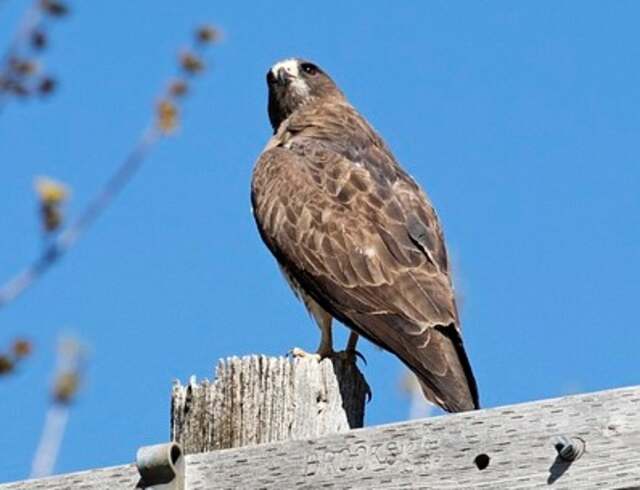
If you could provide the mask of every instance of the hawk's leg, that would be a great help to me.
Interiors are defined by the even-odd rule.
[[[345,351],[335,352],[333,348],[332,323],[333,317],[312,298],[303,293],[301,295],[305,305],[317,324],[321,332],[321,337],[320,344],[315,354],[310,354],[299,348],[292,349],[291,354],[294,357],[300,357],[315,356],[320,360],[327,358],[338,357],[345,358],[354,362],[358,356],[366,363],[366,359],[356,350],[356,347],[359,335],[352,331],[350,334]]]
[[[304,299],[305,304],[311,314],[314,318],[321,332],[321,339],[320,344],[315,354],[310,354],[299,348],[292,349],[291,354],[294,357],[298,357],[317,356],[320,360],[334,356],[332,332],[332,316],[321,307],[314,300],[307,296]]]
[[[355,361],[356,358],[360,358],[366,366],[367,362],[366,359],[356,348],[357,343],[360,335],[353,331],[351,331],[348,340],[344,353],[347,356],[351,358]]]
[[[356,332],[352,331],[351,330],[348,340],[347,345],[345,350],[348,352],[358,352],[356,351],[356,347],[359,337],[359,336]]]
[[[321,359],[334,356],[332,332],[332,316],[323,311],[322,318],[318,319],[317,316],[318,325],[321,331],[321,340],[317,352]]]

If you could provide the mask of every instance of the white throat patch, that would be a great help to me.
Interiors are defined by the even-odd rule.
[[[282,69],[291,76],[290,87],[296,94],[302,97],[309,96],[310,90],[306,82],[300,75],[298,60],[291,58],[280,61],[272,66],[271,71],[274,76],[277,76],[278,72]]]
[[[281,68],[282,69],[293,77],[298,78],[299,76],[299,72],[298,61],[292,58],[290,59],[286,59],[281,61],[274,64],[271,71],[275,77]]]

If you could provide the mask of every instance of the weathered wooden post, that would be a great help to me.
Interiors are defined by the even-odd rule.
[[[218,363],[214,382],[191,380],[186,386],[176,382],[172,390],[171,438],[181,444],[186,454],[288,440],[309,439],[362,427],[366,400],[369,394],[369,388],[362,374],[352,360],[339,357],[319,361],[312,357],[299,358],[269,357],[254,355],[241,358],[233,357]]]

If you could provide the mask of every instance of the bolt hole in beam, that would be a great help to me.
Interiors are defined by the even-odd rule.
[[[482,471],[488,467],[490,462],[490,457],[486,454],[482,453],[478,455],[474,458],[474,463],[478,469]]]

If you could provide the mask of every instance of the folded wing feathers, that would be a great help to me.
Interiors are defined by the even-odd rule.
[[[317,109],[315,114],[295,115],[289,123],[299,127],[286,137],[286,148],[274,144],[261,157],[254,172],[252,198],[256,220],[262,237],[276,257],[302,288],[332,315],[374,342],[398,355],[417,375],[428,398],[450,411],[468,410],[478,406],[477,388],[459,335],[457,311],[448,274],[446,252],[437,216],[424,194],[408,175],[396,164],[388,150],[374,132],[354,111],[330,107],[324,115]],[[331,113],[347,110],[337,121]]]

